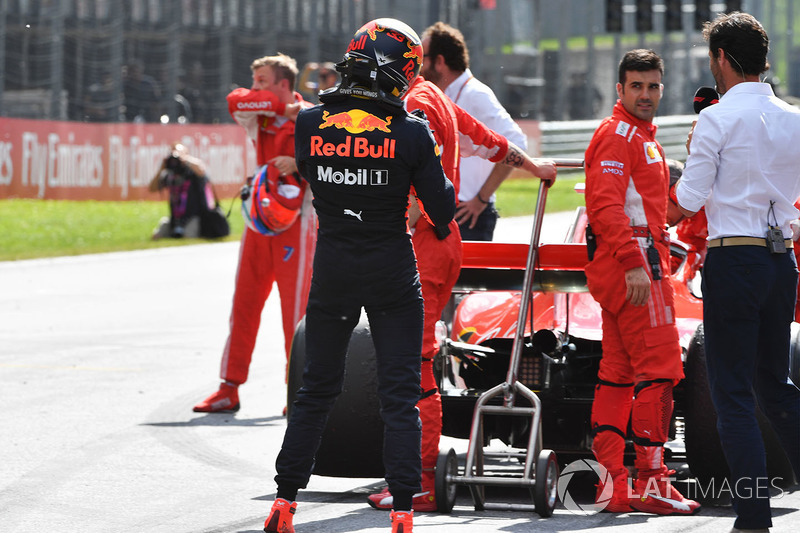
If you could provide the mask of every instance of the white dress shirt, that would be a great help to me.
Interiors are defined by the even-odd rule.
[[[491,89],[474,77],[469,68],[468,69],[445,88],[444,93],[458,105],[491,129],[505,137],[523,150],[527,150],[527,139],[521,129],[500,103]],[[491,172],[495,164],[478,156],[470,156],[460,158],[460,180],[459,201],[465,201],[470,200],[476,196]],[[495,201],[494,193],[490,198],[484,198],[484,200]]]
[[[768,83],[744,82],[735,85],[721,97],[718,104],[707,107],[699,115],[690,146],[690,152],[676,194],[680,205],[686,210],[698,211],[704,204],[708,221],[708,239],[730,236],[765,237],[769,225],[780,226],[786,239],[792,237],[790,222],[798,216],[793,204],[800,194],[800,110],[777,98]],[[770,202],[774,202],[774,218],[770,210]]]

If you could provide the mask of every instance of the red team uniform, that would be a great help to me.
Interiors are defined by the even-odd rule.
[[[273,283],[277,282],[280,297],[286,355],[288,359],[295,328],[305,312],[310,282],[315,236],[315,220],[312,207],[306,202],[299,218],[288,230],[273,236],[264,236],[246,227],[243,233],[230,324],[230,334],[224,349],[221,367],[221,379],[239,385],[246,381],[264,305],[271,292]],[[227,96],[230,115],[246,129],[256,148],[257,165],[264,165],[276,156],[283,155],[294,157],[294,122],[284,117],[276,116],[286,108],[270,92],[238,88]],[[295,93],[297,102],[304,102],[300,93]],[[302,195],[309,188],[304,183]]]
[[[597,129],[585,155],[587,215],[597,241],[596,254],[586,268],[587,283],[592,295],[602,307],[603,329],[603,350],[592,412],[593,453],[615,480],[615,494],[609,509],[618,512],[627,509],[627,498],[616,490],[622,488],[629,475],[622,459],[630,417],[636,453],[635,465],[638,471],[637,487],[650,479],[666,479],[669,474],[663,462],[663,446],[668,438],[668,428],[672,410],[672,387],[683,378],[681,352],[675,320],[669,260],[669,240],[665,225],[669,180],[663,150],[655,138],[656,126],[627,112],[621,102],[617,102],[611,117],[605,119]],[[650,277],[650,296],[645,306],[635,306],[626,300],[626,271],[642,266]],[[659,254],[655,259],[651,246]]]
[[[279,290],[287,362],[296,325],[305,313],[310,283],[315,242],[316,219],[309,199],[304,197],[299,218],[287,229],[275,235],[264,235],[245,226],[241,240],[232,309],[229,322],[230,332],[223,351],[220,373],[223,383],[219,391],[195,407],[195,411],[236,411],[239,407],[237,387],[247,381],[250,364],[260,324],[262,310],[275,282]],[[245,128],[256,149],[257,166],[261,166],[278,156],[294,157],[294,122],[281,115],[286,107],[271,91],[237,88],[227,96],[229,111],[234,120]],[[295,101],[310,107],[295,91]],[[305,195],[307,184],[302,183],[300,195]]]

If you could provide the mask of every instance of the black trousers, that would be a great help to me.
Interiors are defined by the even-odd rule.
[[[318,243],[306,318],[306,360],[302,388],[298,391],[276,466],[278,487],[305,488],[310,477],[314,458],[331,409],[343,386],[346,353],[352,332],[357,324],[363,307],[367,314],[376,351],[380,410],[384,425],[384,465],[390,492],[412,494],[420,491],[421,475],[420,439],[421,427],[417,405],[420,395],[420,374],[423,321],[423,305],[416,265],[410,243],[405,240],[388,245],[391,249],[364,252],[353,258],[342,252],[341,247],[321,239]]]
[[[797,475],[800,476],[800,389],[789,380],[790,325],[793,319],[798,277],[794,253],[771,254],[767,248],[756,246],[733,246],[709,249],[703,271],[703,282],[705,345],[709,379],[713,402],[717,411],[719,436],[731,473],[732,504],[738,516],[734,527],[747,529],[771,527],[771,521],[765,451],[755,412],[756,400],[778,435]]]
[[[499,215],[495,207],[494,202],[490,202],[481,213],[478,217],[474,228],[469,228],[469,223],[459,224],[462,240],[479,241],[492,241],[495,229]]]

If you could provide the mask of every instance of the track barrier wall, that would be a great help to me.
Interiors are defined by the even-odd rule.
[[[158,170],[163,159],[168,156],[173,143],[180,142],[188,148],[189,153],[205,162],[208,175],[220,198],[232,197],[237,193],[246,178],[255,169],[255,156],[252,144],[241,127],[235,124],[219,125],[174,125],[121,123],[89,124],[74,122],[0,118],[0,198],[29,198],[83,200],[162,200],[161,195],[148,191],[148,185]]]
[[[246,178],[255,169],[255,153],[242,127],[234,124],[218,125],[174,125],[118,123],[104,124],[0,118],[0,198],[30,198],[84,200],[162,200],[159,195],[148,191],[148,185],[173,142],[180,142],[187,146],[190,153],[206,163],[209,176],[220,198],[235,196]],[[535,157],[566,158],[581,158],[600,120],[568,121],[553,121],[517,120],[528,139],[528,153]],[[660,127],[657,136],[669,158],[686,160],[685,142],[695,115],[658,117],[654,122]]]

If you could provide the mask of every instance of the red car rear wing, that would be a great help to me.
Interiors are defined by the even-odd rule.
[[[486,268],[525,269],[529,250],[529,244],[477,241],[463,241],[463,257],[462,268]],[[555,243],[551,244],[540,244],[538,248],[538,259],[537,270],[554,270],[583,271],[588,261],[587,251],[585,243]]]
[[[454,291],[493,290],[521,290],[529,251],[529,245],[516,243],[463,241],[463,260],[461,273]],[[557,244],[540,244],[537,253],[537,262],[532,290],[543,292],[587,292],[584,268],[588,261],[586,245],[582,243],[559,243]]]

